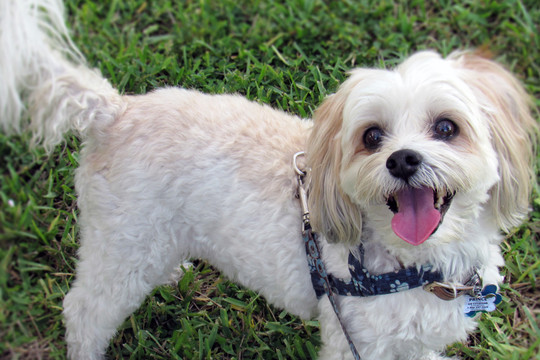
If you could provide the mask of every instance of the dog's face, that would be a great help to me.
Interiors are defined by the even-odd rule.
[[[311,199],[316,228],[334,241],[356,241],[360,235],[362,218],[369,220],[369,226],[384,241],[395,247],[458,241],[466,223],[474,222],[483,211],[491,211],[489,215],[499,227],[506,229],[517,224],[526,211],[529,191],[531,150],[529,134],[535,123],[528,114],[526,96],[513,78],[499,66],[490,61],[471,55],[457,55],[447,61],[432,53],[424,52],[411,57],[394,71],[356,69],[335,95],[327,99],[315,116],[315,125],[308,152],[312,170]]]

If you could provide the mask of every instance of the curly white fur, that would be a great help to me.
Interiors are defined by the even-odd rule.
[[[531,172],[531,138],[535,124],[528,112],[527,97],[515,79],[499,65],[469,53],[455,53],[446,60],[431,51],[414,55],[393,71],[355,69],[348,80],[318,108],[313,123],[231,95],[214,96],[177,88],[166,88],[141,96],[122,96],[96,71],[88,68],[67,35],[60,0],[1,0],[0,5],[0,98],[1,124],[6,131],[18,131],[29,126],[37,139],[50,149],[69,131],[76,131],[84,143],[75,179],[79,197],[81,250],[76,279],[64,301],[68,351],[71,359],[101,359],[115,330],[155,286],[167,282],[178,263],[194,257],[207,259],[228,277],[262,294],[269,302],[303,318],[318,316],[322,330],[321,359],[351,359],[350,350],[327,298],[317,299],[311,285],[300,229],[300,215],[291,160],[294,153],[307,148],[310,177],[310,202],[315,229],[322,233],[321,246],[329,272],[348,279],[347,252],[363,242],[366,252],[366,267],[374,274],[431,262],[451,282],[463,282],[476,266],[486,283],[498,283],[503,260],[498,247],[501,237],[499,230],[516,226],[526,213]],[[363,359],[436,359],[447,344],[464,339],[475,327],[475,320],[463,316],[463,297],[447,302],[419,288],[405,292],[368,298],[339,297],[339,303],[346,326]],[[457,193],[438,230],[421,245],[413,246],[400,239],[390,228],[392,213],[386,205],[387,197],[405,186],[423,186]],[[407,184],[389,173],[386,163],[392,153],[408,148],[422,155],[421,168]],[[458,138],[444,142],[432,135],[433,122],[442,117],[451,118],[461,129]],[[384,140],[376,151],[365,149],[361,139],[367,128],[374,126],[385,128]]]

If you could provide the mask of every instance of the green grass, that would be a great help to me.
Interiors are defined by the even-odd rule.
[[[346,71],[356,66],[391,67],[416,50],[431,48],[446,54],[457,48],[481,47],[489,49],[521,78],[538,106],[540,102],[539,36],[540,8],[536,0],[440,2],[405,1],[342,1],[288,0],[280,2],[225,0],[221,1],[123,0],[103,1],[71,0],[66,3],[75,41],[92,65],[100,69],[112,83],[126,93],[143,93],[164,85],[177,85],[213,93],[237,93],[305,117],[346,77]],[[64,330],[61,317],[62,298],[72,282],[77,248],[77,212],[72,170],[77,166],[79,143],[71,138],[48,158],[40,149],[28,150],[26,136],[8,138],[0,133],[0,359],[65,359]],[[124,324],[112,342],[109,353],[111,359],[311,359],[320,344],[317,322],[305,322],[270,306],[256,294],[226,281],[206,263],[197,263],[176,286],[158,288]],[[507,264],[505,269],[504,302],[495,313],[483,316],[479,328],[466,343],[449,346],[448,354],[470,359],[540,359],[540,257],[539,253],[540,197],[536,191],[531,200],[533,210],[528,221],[502,244]]]

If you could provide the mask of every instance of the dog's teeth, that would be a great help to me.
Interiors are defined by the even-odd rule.
[[[439,192],[438,191],[436,201],[434,205],[437,210],[439,210],[443,204],[444,202],[444,195],[443,195]]]

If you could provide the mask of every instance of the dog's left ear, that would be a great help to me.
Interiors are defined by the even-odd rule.
[[[457,64],[462,79],[472,88],[488,121],[491,135],[491,141],[498,157],[500,181],[491,189],[490,205],[501,229],[507,232],[513,227],[518,226],[526,215],[529,208],[529,197],[534,179],[533,168],[533,159],[536,142],[536,136],[538,132],[537,124],[530,114],[531,100],[518,80],[509,72],[500,65],[480,55],[469,52],[454,53],[448,58]]]
[[[307,148],[307,157],[308,165],[311,170],[309,182],[309,202],[311,214],[311,223],[315,231],[321,233],[331,242],[346,242],[355,243],[360,240],[362,228],[362,216],[360,210],[342,190],[340,182],[340,175],[343,155],[341,145],[341,131],[343,123],[343,111],[347,98],[358,79],[349,79],[341,85],[337,93],[326,98],[314,114],[314,124]]]

